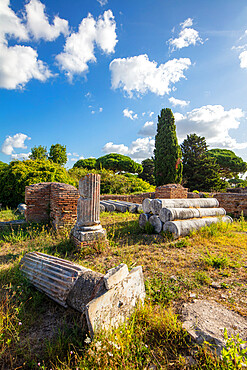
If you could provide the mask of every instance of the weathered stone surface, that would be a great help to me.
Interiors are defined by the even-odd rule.
[[[18,226],[27,224],[27,222],[23,219],[19,220],[8,221],[0,222],[0,228],[11,226],[12,227],[16,227]]]
[[[229,216],[225,216],[221,218],[215,217],[211,217],[199,219],[189,219],[187,220],[169,221],[163,224],[163,230],[164,232],[168,231],[172,233],[174,237],[175,238],[179,238],[180,236],[184,236],[188,235],[191,231],[198,230],[202,227],[211,225],[212,223],[223,222],[228,222],[226,223],[232,222],[232,220]]]
[[[152,215],[149,219],[150,224],[153,226],[156,233],[160,233],[162,231],[163,225],[163,224],[160,219],[157,215]]]
[[[100,212],[105,212],[106,210],[105,206],[104,205],[100,203]]]
[[[110,203],[107,201],[100,201],[100,205],[101,203],[105,208],[107,212],[112,212],[116,211],[116,209],[115,205]]]
[[[108,329],[112,326],[117,327],[122,322],[132,313],[136,304],[139,300],[143,303],[145,296],[145,290],[143,278],[142,267],[138,266],[130,271],[129,275],[119,283],[102,295],[89,302],[86,307],[86,317],[91,336],[93,336],[94,332],[101,328],[104,329]]]
[[[179,220],[195,218],[208,217],[220,216],[224,216],[227,212],[222,208],[162,208],[159,214],[159,216],[160,220],[164,223],[168,221]]]
[[[114,206],[116,210],[116,211],[120,212],[124,212],[123,213],[128,211],[128,206],[126,204],[116,201],[108,200],[108,203],[114,205]]]
[[[151,203],[152,199],[147,198],[143,200],[142,205],[143,212],[147,214],[151,212]]]
[[[219,202],[214,198],[210,198],[200,199],[202,198],[194,199],[189,199],[185,198],[187,199],[153,199],[151,202],[151,212],[154,214],[159,215],[160,212],[162,208],[206,208],[217,207],[219,206]]]
[[[139,225],[143,230],[145,227],[145,226],[149,219],[151,215],[150,214],[142,213],[141,213],[139,217]]]
[[[241,316],[212,301],[200,300],[196,300],[192,303],[185,303],[182,310],[182,316],[183,326],[197,343],[201,344],[206,341],[213,345],[219,356],[225,344],[224,335],[224,328],[226,328],[229,337],[239,335],[242,340],[247,341],[247,320]]]
[[[106,240],[106,231],[101,227],[99,218],[100,212],[100,175],[96,174],[89,174],[79,181],[79,188],[80,198],[78,199],[77,212],[77,221],[75,226],[71,231],[71,235],[73,236],[72,240],[77,246],[79,242],[93,241],[96,240]]]
[[[108,290],[112,288],[126,277],[129,273],[128,268],[126,264],[122,263],[116,267],[109,270],[108,271],[106,275],[103,277],[106,289]]]
[[[67,298],[67,303],[69,306],[74,308],[80,312],[84,313],[85,311],[86,304],[96,297],[107,292],[105,287],[103,278],[103,274],[93,271],[89,269],[85,269],[80,277],[76,281],[74,285],[70,291]]]

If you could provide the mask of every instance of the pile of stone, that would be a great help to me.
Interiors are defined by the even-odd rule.
[[[20,268],[32,284],[39,290],[43,292],[56,302],[65,307],[72,307],[85,315],[90,334],[92,337],[97,329],[107,329],[112,326],[116,327],[121,323],[133,312],[134,308],[138,301],[144,302],[145,292],[142,267],[138,266],[134,268],[129,272],[126,264],[122,264],[110,270],[104,275],[68,261],[52,256],[36,252],[25,254],[20,263]]]
[[[101,200],[100,203],[100,211],[103,212],[107,211],[108,212],[128,212],[126,211],[133,213],[141,213],[142,211],[142,206],[141,204],[133,203],[125,201],[117,200]]]
[[[148,199],[148,198],[143,201],[142,205],[144,213],[139,216],[139,226],[144,229],[147,222],[148,222],[153,226],[155,233],[166,232],[171,232],[174,238],[177,238],[188,235],[191,231],[198,230],[202,227],[211,225],[212,223],[223,222],[232,222],[231,217],[227,216],[225,209],[219,207],[219,203],[216,198],[196,199]]]

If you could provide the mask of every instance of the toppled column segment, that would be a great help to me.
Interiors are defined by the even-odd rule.
[[[140,215],[139,220],[139,225],[143,230],[148,221],[154,228],[155,233],[159,233],[162,231],[172,233],[174,238],[177,238],[188,235],[191,231],[198,230],[202,227],[211,225],[212,223],[223,222],[232,222],[232,219],[228,216],[226,216],[226,212],[224,208],[218,208],[219,203],[216,198],[196,199],[152,199],[146,198],[143,202],[142,206],[145,213]]]
[[[138,301],[144,302],[145,294],[145,290],[142,269],[140,265],[129,272],[127,265],[122,264],[110,270],[104,275],[68,261],[55,257],[41,253],[27,253],[22,259],[20,263],[20,268],[33,285],[39,290],[43,292],[56,302],[65,307],[69,306],[86,315],[87,324],[92,337],[95,331],[102,328],[107,329],[113,326],[117,326],[121,323],[132,313],[134,308]]]

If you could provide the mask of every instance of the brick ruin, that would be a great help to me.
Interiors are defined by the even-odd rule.
[[[50,182],[46,183],[40,183],[32,185],[26,187],[25,192],[25,202],[27,206],[26,213],[26,221],[31,222],[47,222],[51,221],[54,228],[58,228],[62,227],[66,224],[73,224],[76,222],[77,214],[77,203],[79,196],[79,192],[74,186],[62,183]]]
[[[31,185],[26,187],[25,196],[25,201],[27,205],[26,214],[26,220],[29,222],[47,222],[51,221],[55,228],[59,228],[66,224],[75,224],[77,217],[77,203],[79,196],[79,192],[74,186],[61,183],[49,182],[51,183],[42,183]],[[138,194],[124,195],[101,195],[100,200],[118,200],[141,204],[143,200],[147,198],[154,199],[160,198],[167,199],[196,198],[203,197],[203,193],[198,194],[189,192],[179,184],[169,184],[163,186],[157,187],[155,192],[151,192]],[[209,195],[217,198],[221,207],[225,208],[227,213],[239,218],[242,211],[247,217],[247,193],[218,193]]]

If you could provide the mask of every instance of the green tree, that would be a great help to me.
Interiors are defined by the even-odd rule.
[[[111,153],[97,159],[96,163],[96,167],[99,169],[103,168],[114,171],[115,172],[123,172],[136,173],[140,174],[141,173],[143,169],[141,165],[132,160],[130,157],[115,153]]]
[[[152,185],[155,185],[155,178],[154,173],[155,169],[154,164],[154,160],[153,158],[154,157],[143,160],[141,164],[142,164],[143,170],[141,174],[138,176],[143,180],[148,182]]]
[[[36,160],[34,161],[29,159],[24,161],[13,161],[8,165],[0,167],[0,201],[4,206],[15,207],[20,203],[25,201],[25,186],[41,182],[59,182],[76,185],[76,181],[70,177],[66,169],[57,164],[47,160]]]
[[[47,159],[48,156],[47,149],[46,147],[39,145],[38,147],[34,146],[36,147],[31,148],[31,155],[30,153],[29,158],[33,160],[42,159]]]
[[[225,182],[221,180],[219,172],[219,166],[214,159],[207,155],[207,146],[206,142],[205,137],[201,137],[194,134],[190,134],[192,135],[188,135],[181,145],[182,152],[183,158],[183,179],[184,183],[191,191],[195,190],[204,191],[220,190],[226,186]]]
[[[49,160],[53,161],[53,162],[58,164],[63,165],[67,162],[67,159],[66,146],[62,146],[61,144],[54,144],[56,145],[52,145],[49,152]]]
[[[84,168],[89,170],[96,169],[96,158],[88,158],[86,159],[81,159],[76,162],[73,167],[74,168]]]
[[[247,163],[243,161],[243,159],[242,158],[237,156],[233,151],[225,149],[212,149],[207,151],[207,153],[210,157],[215,159],[217,164],[220,166],[220,174],[223,179],[227,179],[238,178],[239,174],[244,174],[247,170]]]
[[[181,150],[178,144],[176,132],[175,120],[171,109],[167,108],[161,110],[161,114],[158,117],[157,133],[155,137],[154,161],[155,169],[155,177],[157,186],[170,183],[181,183],[182,179],[182,171]]]

